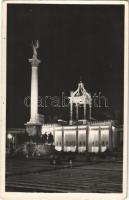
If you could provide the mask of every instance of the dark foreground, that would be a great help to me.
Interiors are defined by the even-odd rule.
[[[50,163],[43,160],[7,160],[6,171],[6,191],[9,192],[46,192],[53,193],[51,192],[60,193],[64,193],[68,192],[75,193],[75,192],[82,193],[118,193],[122,192],[122,162],[116,161],[108,162],[108,161],[80,163],[73,162],[73,166],[70,167],[69,163],[63,164],[65,165],[60,165],[56,166],[50,165]]]

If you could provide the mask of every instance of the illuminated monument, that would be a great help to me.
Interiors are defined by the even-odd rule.
[[[80,80],[80,84],[79,82],[78,87],[76,91],[75,92],[71,92],[71,96],[69,97],[70,101],[70,120],[69,124],[72,125],[73,123],[73,104],[77,105],[76,106],[76,120],[78,124],[79,116],[79,105],[83,105],[84,109],[84,116],[83,123],[86,124],[86,106],[88,103],[89,107],[89,119],[91,119],[91,114],[92,100],[90,94],[88,94],[84,87],[84,85]]]
[[[38,67],[41,61],[37,57],[37,50],[40,46],[37,40],[36,43],[32,43],[33,49],[33,57],[29,61],[32,67],[31,82],[31,104],[30,121],[26,123],[26,131],[31,138],[35,138],[34,136],[39,138],[38,142],[35,141],[36,151],[38,151],[41,155],[44,150],[45,146],[52,145],[57,151],[61,151],[70,152],[68,151],[77,152],[103,152],[108,149],[111,151],[118,146],[117,141],[117,132],[115,126],[114,120],[102,121],[95,121],[91,120],[92,104],[92,99],[90,94],[86,90],[83,83],[81,81],[78,83],[78,87],[74,92],[70,92],[69,102],[70,110],[70,118],[69,122],[60,124],[59,123],[55,124],[44,124],[44,119],[42,116],[42,121],[40,120],[41,116],[38,113]],[[49,135],[52,135],[55,141],[50,144],[46,143],[46,144],[41,143],[44,136],[49,137]],[[81,120],[79,117],[79,111],[80,107],[83,107],[83,116]],[[74,108],[76,111],[76,116],[74,120]]]
[[[42,124],[40,120],[40,115],[38,113],[38,67],[41,61],[37,58],[37,50],[39,47],[39,43],[37,40],[34,45],[34,43],[32,43],[33,51],[33,57],[28,61],[30,62],[32,67],[31,78],[31,106],[30,117],[30,121],[25,124],[26,126],[26,131],[28,132],[29,136],[33,136],[38,134],[39,136],[41,133],[41,126]]]
[[[37,50],[39,47],[39,42],[37,41],[34,43],[32,43],[33,51],[33,56],[29,60],[32,69],[31,74],[31,99],[30,120],[25,125],[25,129],[15,129],[15,128],[7,130],[7,145],[10,149],[10,144],[12,143],[15,150],[22,144],[24,144],[23,152],[27,155],[27,146],[31,144],[32,146],[32,152],[35,152],[35,155],[41,155],[49,153],[54,151],[75,152],[104,152],[107,150],[112,151],[121,148],[123,135],[123,129],[116,125],[115,121],[111,120],[100,121],[96,121],[91,117],[92,113],[92,99],[90,93],[87,92],[83,83],[80,81],[76,90],[71,92],[70,93],[69,101],[70,117],[69,121],[58,120],[57,124],[44,124],[44,115],[38,114],[38,68],[41,61],[37,58]],[[80,108],[82,110],[83,107],[83,116],[80,112]],[[23,137],[21,142],[21,136]],[[30,138],[26,137],[26,133],[28,137]]]

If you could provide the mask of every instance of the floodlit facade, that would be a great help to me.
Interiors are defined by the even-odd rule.
[[[89,122],[88,121],[86,125],[71,125],[73,126],[67,125],[68,126],[53,125],[51,124],[42,126],[42,134],[47,133],[47,134],[52,133],[54,137],[54,141],[55,149],[58,151],[62,151],[69,152],[69,151],[76,152],[74,151],[81,152],[86,152],[84,151],[93,152],[103,152],[107,150],[107,149],[112,150],[118,146],[118,139],[117,130],[114,126],[114,122],[112,121],[105,121],[103,122]]]
[[[100,122],[102,121],[92,121],[91,119],[92,105],[92,101],[91,97],[88,93],[84,87],[84,83],[80,82],[76,91],[69,94],[71,94],[69,98],[70,100],[70,120],[68,124],[69,125],[47,124],[42,126],[42,134],[47,134],[52,133],[54,137],[54,141],[55,149],[58,151],[73,152],[77,151],[78,152],[103,152],[107,150],[107,149],[112,150],[117,147],[117,137],[118,137],[114,122],[114,121],[111,120],[107,121]],[[82,120],[79,120],[79,107],[83,105],[84,111],[83,109],[84,117]],[[73,104],[75,104],[76,114],[76,119],[73,119]],[[88,103],[88,107],[89,111],[88,112],[89,116],[87,116],[87,112],[86,108]]]

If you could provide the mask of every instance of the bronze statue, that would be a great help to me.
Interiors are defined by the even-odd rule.
[[[30,63],[34,66],[38,66],[41,61],[37,58],[37,50],[39,47],[39,41],[37,40],[34,42],[32,42],[33,56],[31,59],[28,59]]]
[[[39,41],[37,39],[34,45],[34,42],[32,42],[33,52],[33,58],[37,58],[37,50],[39,47]]]

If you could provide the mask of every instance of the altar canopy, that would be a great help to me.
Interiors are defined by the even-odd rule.
[[[76,120],[78,123],[79,117],[79,105],[83,105],[84,113],[84,118],[83,123],[86,124],[86,120],[88,117],[90,121],[91,118],[91,115],[92,101],[91,95],[88,93],[84,87],[84,85],[81,81],[78,83],[78,87],[77,90],[73,92],[74,91],[71,91],[69,99],[70,99],[70,120],[69,124],[72,125],[73,123],[73,104],[75,104],[76,108]],[[90,106],[89,107],[89,116],[87,116],[86,107],[87,109],[86,105]]]

